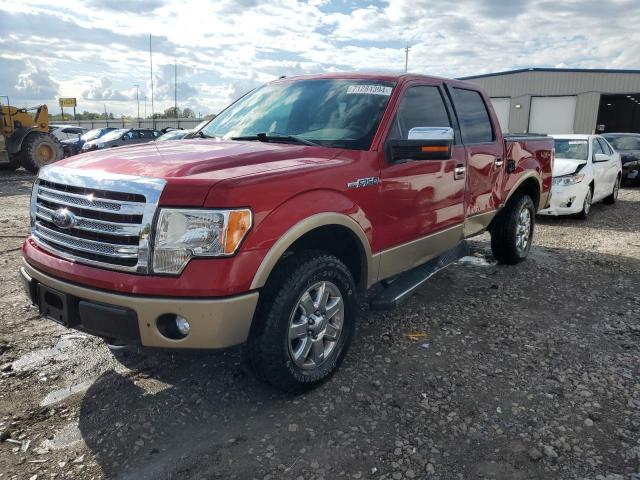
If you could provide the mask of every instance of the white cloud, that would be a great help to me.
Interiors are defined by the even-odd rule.
[[[11,94],[54,99],[57,93],[82,98],[82,108],[102,110],[104,102],[113,112],[132,114],[136,108],[134,84],[140,85],[140,98],[150,98],[148,32],[153,34],[156,110],[173,106],[173,61],[178,60],[178,99],[182,106],[195,106],[205,113],[216,112],[240,94],[278,76],[341,70],[404,70],[404,45],[411,45],[409,67],[411,72],[449,76],[463,76],[530,66],[558,66],[589,68],[639,68],[636,47],[640,42],[640,4],[635,0],[594,1],[508,0],[410,0],[374,1],[351,8],[351,2],[320,0],[273,0],[267,3],[251,0],[203,0],[196,2],[145,0],[124,5],[113,0],[97,1],[67,0],[63,3],[32,0],[2,3],[0,14],[5,25],[12,25],[9,34],[0,38],[0,85],[12,86]]]

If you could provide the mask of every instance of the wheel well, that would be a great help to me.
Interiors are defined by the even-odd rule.
[[[537,180],[533,178],[528,178],[519,186],[514,194],[519,192],[528,195],[532,199],[536,212],[539,207],[540,199],[540,188],[539,184]]]
[[[348,228],[340,225],[328,225],[317,228],[306,233],[299,238],[289,247],[275,266],[273,272],[278,266],[283,259],[297,252],[307,250],[320,250],[334,255],[342,261],[350,271],[359,290],[365,290],[367,287],[367,261],[365,251],[357,235]]]

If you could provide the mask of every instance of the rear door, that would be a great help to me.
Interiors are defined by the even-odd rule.
[[[499,131],[500,126],[494,123],[485,99],[478,91],[454,87],[450,89],[461,132],[462,139],[465,149],[467,173],[466,177],[465,216],[470,217],[485,214],[488,218],[498,208],[500,201],[499,180],[504,162],[503,155],[504,147],[501,135]]]
[[[455,167],[464,163],[465,153],[457,135],[457,141],[452,150],[452,158],[439,160],[404,160],[394,163],[386,153],[380,174],[380,209],[376,236],[381,239],[381,248],[388,250],[381,255],[380,274],[383,278],[415,266],[442,252],[454,247],[461,238],[464,218],[464,178],[455,178]],[[408,83],[401,95],[398,109],[387,134],[386,144],[393,139],[408,139],[409,130],[416,127],[450,127],[456,129],[452,112],[448,110],[446,96],[442,83],[425,81]]]

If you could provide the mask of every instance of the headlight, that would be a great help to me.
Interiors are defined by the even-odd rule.
[[[624,167],[636,167],[640,166],[640,162],[638,161],[630,161],[623,164]]]
[[[578,174],[576,175],[572,175],[557,177],[553,177],[553,185],[560,186],[568,186],[576,184],[581,182],[585,179],[585,174]]]
[[[205,210],[161,209],[155,234],[153,261],[153,271],[157,273],[178,274],[182,271],[192,257],[207,257],[228,256],[234,254],[246,234],[252,226],[252,215],[249,209],[229,210]]]

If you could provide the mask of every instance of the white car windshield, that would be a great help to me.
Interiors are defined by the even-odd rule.
[[[558,139],[554,139],[555,149],[555,157],[561,159],[566,159],[582,161],[586,161],[588,158],[588,142],[584,140]]]

